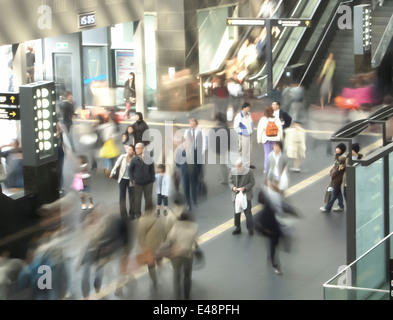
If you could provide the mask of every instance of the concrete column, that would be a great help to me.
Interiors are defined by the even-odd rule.
[[[22,85],[26,84],[26,51],[25,44],[23,43],[19,43],[21,44],[13,45],[13,66],[14,88],[15,92],[19,92],[19,87]]]
[[[148,117],[147,106],[146,83],[146,73],[145,50],[144,22],[142,19],[134,24],[134,33],[135,57],[134,55],[136,68],[135,73],[135,83],[137,99],[136,100],[136,111],[142,113],[145,119],[149,118]]]

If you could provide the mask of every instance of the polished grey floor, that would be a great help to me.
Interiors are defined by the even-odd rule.
[[[323,203],[324,190],[330,179],[327,174],[321,178],[309,179],[309,183],[286,199],[301,212],[301,218],[294,221],[293,226],[294,237],[292,249],[288,252],[281,250],[277,253],[279,257],[283,274],[278,276],[267,262],[266,239],[258,235],[249,236],[244,225],[242,234],[236,237],[231,234],[232,229],[223,231],[201,245],[206,257],[206,267],[193,273],[192,300],[324,300],[323,284],[337,274],[339,267],[346,263],[346,213],[320,213],[319,208]],[[157,292],[152,289],[147,270],[125,286],[122,295],[116,297],[113,285],[116,281],[117,271],[117,261],[105,266],[105,273],[103,291],[99,296],[92,295],[92,299],[119,300],[173,300],[172,270],[170,264],[166,263],[158,267],[159,284]],[[195,214],[201,235],[234,218],[229,187],[219,183],[219,170],[217,165],[206,165],[206,180],[208,187],[208,197],[195,207]],[[327,153],[328,142],[323,139],[315,140],[319,133],[309,132],[307,136],[307,156],[301,173],[291,173],[290,180],[292,186],[312,177],[333,164],[333,155]],[[108,205],[117,204],[118,194],[117,183],[105,177],[98,168],[93,175],[92,191],[95,202]],[[252,160],[256,167],[254,173],[257,183],[254,190],[256,195],[263,180],[263,170],[262,166],[263,148],[254,141]],[[77,274],[73,279],[72,299],[81,299],[80,278]],[[187,123],[186,118],[193,116],[203,117],[205,109],[176,118],[178,122]],[[375,137],[364,136],[360,139],[363,146],[375,141]],[[158,114],[155,121],[163,120]],[[254,198],[253,205],[258,205]]]

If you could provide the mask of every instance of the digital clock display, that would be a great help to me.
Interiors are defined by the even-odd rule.
[[[79,14],[78,22],[79,24],[79,28],[84,28],[94,26],[96,25],[96,19],[95,14],[94,12],[90,12],[92,13]]]

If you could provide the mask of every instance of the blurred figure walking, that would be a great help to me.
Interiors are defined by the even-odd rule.
[[[196,222],[194,222],[189,211],[183,211],[178,219],[173,225],[166,241],[170,244],[171,252],[171,262],[174,272],[173,279],[175,294],[175,299],[180,300],[182,297],[181,279],[183,273],[184,276],[183,281],[183,295],[185,300],[189,300],[191,291],[192,281],[193,257],[193,251],[197,245],[197,236],[198,226]]]
[[[278,216],[281,215],[290,215],[295,217],[299,217],[298,213],[287,203],[283,201],[281,196],[267,188],[263,187],[259,194],[258,199],[259,203],[263,205],[263,209],[255,215],[254,221],[255,221],[255,230],[269,240],[268,247],[268,260],[277,275],[282,275],[281,267],[276,254],[276,251],[279,245],[280,241],[291,239],[286,239],[288,235],[285,232],[285,225],[280,222]]]
[[[166,228],[165,219],[163,216],[157,214],[152,206],[147,207],[144,213],[139,220],[138,229],[138,235],[139,251],[138,255],[139,259],[139,264],[147,264],[149,275],[152,282],[153,289],[157,291],[158,285],[158,281],[156,271],[156,267],[157,261],[155,255],[157,250],[165,239],[165,232]]]
[[[290,170],[294,172],[300,172],[302,164],[306,156],[306,133],[300,123],[293,123],[286,131],[284,142],[284,149],[287,155],[291,162]]]

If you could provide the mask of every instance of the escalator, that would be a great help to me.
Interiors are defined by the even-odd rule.
[[[299,44],[306,33],[308,37],[315,29],[314,25],[315,21],[314,17],[318,10],[323,10],[326,3],[319,0],[311,0],[309,1],[299,1],[297,5],[293,10],[289,17],[292,19],[306,19],[312,21],[312,26],[309,31],[304,28],[292,28],[286,27],[281,30],[279,38],[273,43],[272,50],[272,56],[273,62],[272,66],[273,72],[273,89],[277,86],[282,77],[285,70],[299,46]],[[264,63],[256,74],[246,78],[246,82],[250,88],[253,88],[255,92],[259,93],[259,97],[262,97],[268,94],[268,78],[267,80],[268,66],[266,61]]]
[[[258,51],[258,36],[262,35],[261,40],[263,40],[263,34],[265,28],[255,27],[239,27],[239,35],[232,45],[219,67],[206,73],[201,73],[205,89],[211,87],[211,80],[213,76],[222,74],[227,78],[231,77],[234,71],[238,72],[238,76],[243,83],[244,89],[251,91],[258,96],[263,96],[267,94],[267,71],[266,52]],[[273,28],[272,45],[273,71],[273,86],[276,87],[304,36],[309,37],[315,31],[314,21],[317,14],[321,14],[328,5],[329,1],[313,0],[306,1],[302,0],[294,1],[278,1],[275,11],[271,16],[275,18],[280,18],[307,19],[312,21],[311,27],[306,30],[306,28]],[[236,17],[237,12],[233,12],[233,17]],[[247,61],[244,66],[243,60]],[[236,38],[236,34],[232,37]]]
[[[235,70],[247,77],[257,74],[265,61],[261,61],[261,59],[252,59],[257,57],[253,52],[253,57],[247,56],[248,46],[254,48],[259,37],[264,28],[252,27],[239,27],[235,28],[226,26],[226,18],[231,17],[235,18],[239,16],[239,12],[245,11],[241,3],[236,9],[232,7],[224,8],[220,7],[212,9],[205,13],[201,12],[198,23],[200,64],[200,75],[205,86],[209,87],[211,78],[218,74],[225,74],[226,77],[230,77]],[[287,17],[302,0],[273,0],[268,2],[273,4],[269,11],[270,16],[279,17]],[[266,18],[267,15],[262,5],[258,13],[254,13],[256,18]],[[247,59],[247,64],[242,60]],[[249,68],[243,65],[251,66]],[[239,58],[241,54],[243,58]],[[225,27],[222,23],[225,22]]]

